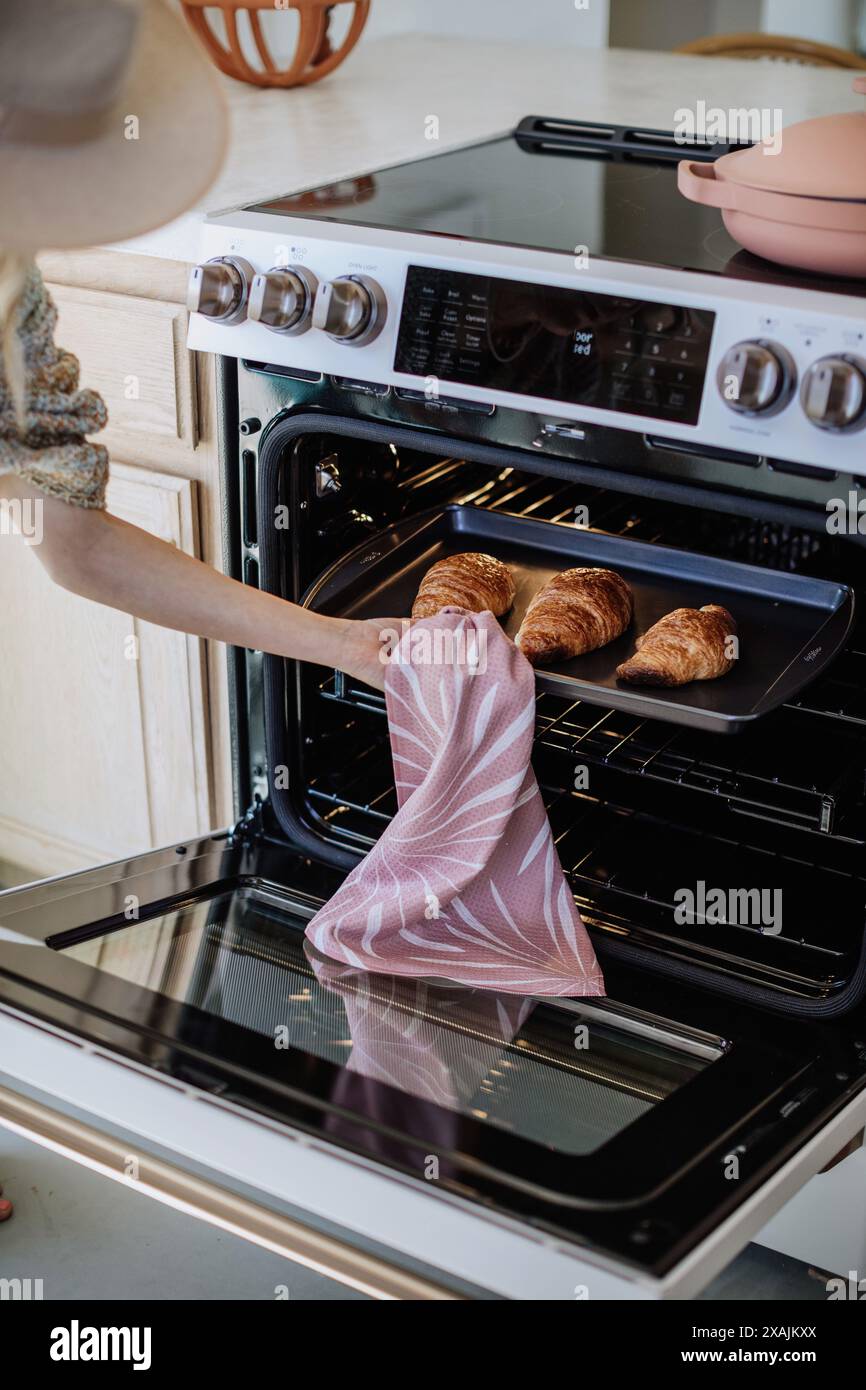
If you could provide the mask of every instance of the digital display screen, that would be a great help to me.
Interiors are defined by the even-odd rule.
[[[413,266],[409,267],[394,366],[396,372],[640,415],[681,424],[697,424],[715,315],[710,311],[560,287]]]

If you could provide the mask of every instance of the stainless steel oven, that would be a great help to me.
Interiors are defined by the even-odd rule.
[[[464,262],[489,256],[486,278],[505,281],[504,252],[449,241],[422,226],[417,234],[350,228],[356,246],[344,269],[384,287],[378,332],[360,343],[334,337],[333,301],[311,306],[312,331],[276,333],[263,319],[203,322],[191,341],[221,352],[226,567],[239,579],[298,602],[312,602],[333,567],[353,563],[362,600],[365,565],[436,510],[456,505],[497,516],[505,529],[528,517],[548,528],[553,551],[581,510],[593,532],[754,565],[775,575],[830,580],[853,591],[856,621],[832,663],[732,737],[543,690],[538,697],[534,761],[564,869],[605,970],[604,1000],[513,999],[433,981],[396,980],[326,963],[304,948],[303,927],[385,828],[396,807],[383,698],[342,674],[243,650],[231,653],[236,823],[207,838],[0,897],[0,1054],[12,1084],[0,1095],[0,1117],[74,1157],[380,1297],[648,1298],[692,1296],[866,1121],[866,707],[862,613],[866,582],[863,536],[827,527],[834,498],[861,495],[857,430],[827,434],[821,452],[799,418],[720,410],[715,381],[732,325],[754,332],[748,313],[782,316],[783,286],[731,277],[676,280],[672,270],[627,267],[638,307],[699,303],[716,317],[676,405],[604,395],[579,401],[553,394],[535,343],[536,380],[467,383],[449,357],[409,360],[406,336],[429,323],[407,265],[436,266],[445,312]],[[781,891],[785,912],[778,931],[744,923],[677,920],[677,887],[697,883]],[[866,306],[852,291],[793,286],[798,322],[826,310],[824,356],[847,343]],[[281,233],[319,294],[328,257],[349,253],[307,208],[293,209]],[[272,264],[273,229],[239,213],[228,254],[251,272]],[[526,283],[559,286],[551,252],[508,249]],[[659,312],[641,349],[651,366],[653,340],[679,342],[673,319]],[[624,267],[601,261],[593,294],[606,295]],[[801,378],[810,347],[793,330],[786,348]],[[612,355],[593,367],[594,389],[613,392]],[[741,366],[745,390],[754,384],[755,360]],[[275,290],[258,283],[259,311]]]

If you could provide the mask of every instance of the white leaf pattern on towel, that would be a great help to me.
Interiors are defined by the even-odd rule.
[[[604,983],[592,947],[563,875],[530,760],[535,716],[534,671],[489,613],[471,614],[451,609],[416,624],[400,643],[399,658],[386,670],[386,695],[399,810],[380,840],[308,926],[307,935],[321,953],[344,964],[395,975],[439,977],[504,993],[576,996],[604,994]],[[441,642],[441,650],[468,651],[486,648],[486,669],[468,678],[459,666],[412,659],[419,648],[409,642],[419,627],[447,629],[453,634],[465,624],[467,641]]]
[[[355,970],[308,950],[308,958],[321,986],[341,997],[352,1041],[350,1054],[330,1097],[334,1105],[354,1111],[358,1099],[350,1100],[359,1076],[386,1084],[396,1092],[420,1097],[459,1114],[475,1106],[478,1087],[502,1058],[502,1050],[513,1040],[533,1010],[533,1000],[503,996],[442,982],[434,984]],[[447,1115],[435,1131],[444,1148],[452,1142],[459,1121]],[[454,1049],[454,1023],[462,1029],[462,1047]]]

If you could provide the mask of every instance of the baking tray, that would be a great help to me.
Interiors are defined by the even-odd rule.
[[[603,566],[617,571],[631,584],[636,612],[632,626],[620,638],[589,654],[536,670],[537,688],[565,697],[718,733],[734,733],[793,697],[824,671],[842,647],[854,619],[854,595],[846,585],[771,570],[560,524],[492,512],[472,506],[452,505],[403,520],[364,542],[324,573],[305,594],[304,605],[318,612],[355,619],[408,617],[423,574],[436,561],[454,552],[487,551],[511,566],[517,589],[514,606],[503,621],[507,634],[515,636],[530,599],[553,574],[573,566]],[[701,607],[709,602],[726,606],[738,623],[740,659],[725,677],[669,690],[624,685],[616,680],[616,666],[635,650],[635,638],[675,607]]]

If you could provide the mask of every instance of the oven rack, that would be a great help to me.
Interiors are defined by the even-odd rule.
[[[579,508],[584,508],[588,527],[610,534],[689,550],[788,572],[820,572],[822,555],[834,549],[833,540],[825,532],[767,520],[723,514],[716,510],[697,511],[693,506],[632,496],[603,486],[526,473],[507,467],[495,470],[452,456],[432,460],[426,455],[416,462],[400,456],[400,467],[395,486],[400,505],[389,508],[383,526],[406,510],[425,510],[451,502],[527,518],[573,525]]]
[[[862,756],[845,733],[811,742],[803,740],[796,716],[782,711],[768,724],[722,743],[676,726],[579,701],[567,702],[545,692],[537,697],[536,749],[555,757],[574,783],[579,768],[600,769],[691,791],[726,803],[735,813],[830,836],[855,844],[866,843]],[[320,685],[321,699],[385,717],[384,697],[336,671]],[[796,762],[798,778],[778,769],[788,769]]]
[[[803,691],[792,703],[792,707],[809,714],[836,720],[856,728],[866,727],[866,634],[861,627],[855,630],[851,643],[843,651],[824,676]]]
[[[677,956],[687,949],[690,957],[738,976],[798,994],[825,995],[858,954],[866,913],[866,878],[788,852],[757,848],[744,839],[687,827],[648,812],[542,783],[542,792],[564,872],[584,919],[598,931]],[[397,810],[387,743],[368,746],[342,779],[326,778],[308,787],[309,803],[333,835],[362,849],[373,845]],[[756,926],[675,921],[676,889],[701,877],[714,887],[781,888],[783,917],[780,932],[765,932]]]
[[[821,572],[823,555],[834,549],[833,539],[820,531],[755,518],[741,517],[670,502],[660,504],[603,487],[526,474],[507,468],[475,479],[465,487],[466,462],[456,459],[444,459],[403,481],[402,488],[416,494],[415,505],[426,508],[434,504],[441,493],[462,505],[476,505],[488,510],[554,523],[572,525],[580,507],[584,509],[590,529],[616,536],[683,549],[790,573]],[[457,491],[448,490],[449,480],[461,485]],[[421,491],[430,494],[422,500]]]
[[[536,745],[580,765],[599,767],[724,800],[733,812],[862,844],[866,832],[854,831],[855,810],[863,792],[863,773],[856,763],[857,751],[848,737],[822,740],[819,747],[802,741],[796,718],[783,712],[771,724],[740,734],[731,750],[690,730],[577,701],[563,708],[563,702],[544,694],[538,698]],[[796,777],[790,770],[796,760]]]

